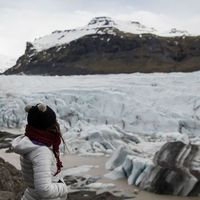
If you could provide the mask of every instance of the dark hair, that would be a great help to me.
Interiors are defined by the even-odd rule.
[[[53,133],[58,133],[64,145],[64,152],[66,149],[69,153],[69,150],[63,137],[61,132],[59,123],[56,121],[53,125],[46,129],[50,132]]]

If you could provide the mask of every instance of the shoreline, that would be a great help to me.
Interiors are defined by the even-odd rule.
[[[128,185],[127,180],[125,179],[112,180],[105,177],[104,175],[110,172],[105,169],[105,165],[106,161],[110,158],[103,156],[88,156],[72,154],[69,155],[65,154],[63,155],[62,156],[62,160],[64,165],[63,172],[67,170],[72,170],[73,175],[87,176],[91,176],[100,177],[100,179],[96,182],[110,185],[108,184],[113,184],[116,186],[114,187],[96,188],[97,192],[99,193],[107,191],[111,192],[116,195],[122,195],[126,196],[130,199],[141,200],[168,200],[170,197],[170,200],[196,200],[200,198],[198,197],[182,197],[167,195],[160,195],[148,192],[141,190],[133,185]],[[5,149],[1,149],[0,152],[0,157],[1,157],[6,161],[10,163],[16,167],[18,169],[22,168],[20,166],[19,155],[18,155],[14,153],[7,153],[6,154]]]
[[[135,186],[133,185],[128,185],[127,181],[125,178],[116,180],[112,180],[105,177],[103,176],[107,173],[109,173],[109,171],[105,169],[105,161],[110,158],[103,156],[94,157],[92,156],[83,156],[73,155],[69,155],[64,157],[64,166],[66,166],[66,162],[70,159],[70,163],[67,164],[67,166],[71,167],[83,165],[90,165],[99,166],[98,168],[96,167],[93,168],[87,172],[80,173],[80,175],[86,175],[101,176],[101,178],[96,182],[111,183],[115,184],[115,188],[107,189],[111,192],[119,191],[118,193],[114,193],[117,195],[120,194],[127,194],[127,196],[134,196],[134,200],[170,200],[196,200],[200,198],[198,197],[182,197],[167,195],[160,195],[141,190]],[[138,191],[138,194],[135,194],[135,191]],[[104,192],[104,191],[105,190],[101,191]]]

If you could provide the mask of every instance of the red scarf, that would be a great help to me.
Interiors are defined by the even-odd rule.
[[[52,146],[53,148],[53,152],[55,156],[57,163],[57,172],[53,175],[55,176],[61,171],[62,163],[59,156],[59,146],[61,142],[61,138],[59,133],[52,133],[48,131],[44,130],[37,129],[29,125],[27,125],[25,134],[29,139],[43,144],[49,147]]]

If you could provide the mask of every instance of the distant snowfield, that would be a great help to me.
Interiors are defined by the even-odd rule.
[[[45,76],[0,76],[0,127],[8,128],[23,129],[26,122],[26,114],[24,110],[25,105],[34,103],[43,102],[51,106],[56,112],[65,138],[68,143],[68,147],[71,152],[86,153],[96,152],[110,153],[121,145],[128,145],[132,147],[137,143],[141,143],[146,144],[138,150],[145,148],[148,153],[148,146],[146,142],[158,141],[160,145],[170,138],[174,140],[180,139],[184,141],[186,136],[192,137],[194,142],[200,141],[198,136],[200,125],[200,72],[194,73],[178,73],[164,74],[160,73],[148,74],[142,74],[138,73],[132,74],[106,75],[70,76],[57,76],[53,77]]]

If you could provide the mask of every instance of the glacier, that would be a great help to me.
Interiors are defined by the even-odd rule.
[[[132,74],[108,75],[69,76],[57,76],[53,77],[47,76],[0,76],[0,127],[17,128],[21,128],[26,123],[25,120],[24,106],[31,103],[42,102],[49,104],[56,112],[66,129],[78,126],[84,126],[85,122],[94,126],[105,124],[118,127],[125,132],[139,133],[144,134],[156,134],[160,132],[178,132],[190,134],[198,134],[200,115],[200,98],[199,94],[200,72],[186,73],[181,73],[161,74],[163,73],[143,74],[138,73]]]
[[[200,137],[199,133],[200,125],[200,97],[199,93],[200,85],[200,72],[194,72],[192,73],[158,73],[146,74],[136,73],[132,74],[102,75],[70,76],[38,76],[12,75],[10,76],[0,75],[0,130],[8,129],[23,133],[26,122],[26,114],[24,110],[25,105],[41,102],[46,103],[55,110],[69,152],[89,156],[94,155],[96,156],[107,155],[111,158],[106,162],[106,168],[112,171],[105,176],[114,179],[126,177],[129,184],[134,184],[144,189],[155,192],[158,188],[151,185],[157,176],[161,179],[163,173],[168,174],[167,180],[173,180],[173,178],[179,176],[170,169],[155,165],[154,159],[158,152],[162,150],[166,143],[182,143],[187,146],[189,145],[200,146]],[[182,180],[188,180],[185,186],[181,180],[178,188],[173,185],[169,187],[175,187],[173,194],[186,196],[196,188],[197,180],[192,175],[188,178],[183,176]],[[200,173],[199,160],[200,153],[197,151],[191,165],[193,171]],[[188,152],[184,150],[185,156],[180,154],[182,160],[186,159]],[[166,151],[160,153],[168,158]],[[147,176],[149,176],[148,181],[145,181]],[[65,146],[60,147],[64,151]],[[179,163],[181,171],[182,163]],[[188,170],[183,168],[184,172]],[[158,191],[162,191],[161,187]]]
[[[77,153],[111,153],[121,145],[129,146],[133,148],[135,144],[147,142],[161,142],[181,140],[185,141],[189,138],[195,143],[199,143],[199,137],[200,101],[199,94],[200,72],[192,73],[178,73],[164,74],[160,73],[146,74],[137,73],[133,74],[105,75],[69,76],[21,76],[17,75],[9,76],[0,75],[0,127],[4,128],[17,129],[23,131],[26,124],[26,115],[24,111],[25,105],[41,102],[48,104],[55,110],[62,129],[63,134],[68,144],[69,151]]]

